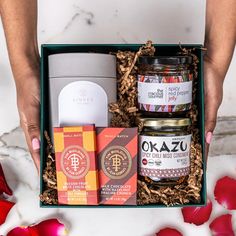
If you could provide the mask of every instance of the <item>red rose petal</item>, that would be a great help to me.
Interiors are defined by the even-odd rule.
[[[233,233],[232,222],[232,215],[228,214],[227,214],[219,217],[212,221],[212,222],[209,226],[212,232],[212,236],[235,236],[234,231]]]
[[[8,236],[51,236],[63,236],[67,235],[67,232],[65,228],[64,224],[60,223],[57,219],[50,219],[48,220],[42,221],[41,223],[37,224],[27,227],[17,227],[10,231],[7,235]]]
[[[2,225],[5,221],[9,212],[10,212],[11,208],[13,207],[15,203],[10,202],[5,200],[0,200],[0,225]]]
[[[5,177],[1,164],[0,165],[0,194],[7,193],[5,194],[12,195],[12,191],[8,185],[6,181]]]
[[[190,224],[192,223],[198,226],[203,224],[209,220],[212,210],[212,202],[208,199],[207,205],[203,207],[186,207],[182,208],[182,212],[184,219],[185,222]]]
[[[178,230],[171,228],[164,228],[166,229],[161,229],[157,234],[156,232],[156,236],[183,236]]]
[[[227,209],[232,210],[236,210],[236,180],[231,178],[227,176],[225,176],[217,181],[214,192],[215,198],[217,202]]]
[[[7,236],[32,236],[32,235],[29,231],[28,227],[17,227],[15,228],[9,232],[8,232]]]
[[[50,219],[42,222],[37,225],[31,227],[36,233],[37,231],[39,236],[42,235],[58,236],[62,236],[67,235],[67,233],[64,224],[60,223],[57,219]]]

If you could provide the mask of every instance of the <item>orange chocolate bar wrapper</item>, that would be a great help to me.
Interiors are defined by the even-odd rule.
[[[138,149],[137,136],[137,128],[97,128],[97,154],[99,166],[99,182],[100,186],[99,190],[100,196],[100,204],[109,205],[136,205],[137,179],[137,153]]]
[[[54,140],[56,159],[57,182],[58,194],[58,203],[66,205],[98,205],[98,177],[97,173],[95,153],[96,149],[96,140],[95,129],[93,125],[88,126],[69,127],[59,128],[54,128]]]

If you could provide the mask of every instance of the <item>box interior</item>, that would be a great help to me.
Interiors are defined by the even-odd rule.
[[[42,45],[41,50],[41,115],[40,119],[41,125],[41,161],[40,184],[40,194],[44,191],[43,172],[46,164],[46,147],[47,143],[45,142],[44,135],[45,130],[50,131],[49,122],[49,96],[48,61],[48,56],[52,54],[63,53],[93,52],[98,53],[106,53],[115,52],[119,50],[137,51],[141,45],[139,44],[131,44],[107,45],[98,44],[100,45],[76,44],[71,45],[65,44],[49,44],[45,45]],[[202,155],[205,161],[205,157],[204,116],[204,91],[203,68],[203,56],[202,45],[180,45],[183,47],[188,49],[195,48],[197,49],[193,52],[199,57],[198,72],[197,105],[199,110],[198,123],[198,127],[200,130],[200,136],[202,148]],[[133,206],[126,206],[122,205],[118,206],[110,205],[88,206],[60,205],[47,205],[41,202],[40,203],[40,207],[50,207],[48,208],[57,207],[78,208],[82,207],[85,208],[89,207],[98,208],[112,208],[125,208],[129,207],[132,208],[154,208],[167,207],[162,204],[155,205]],[[155,54],[161,56],[166,55],[166,56],[175,54],[180,51],[179,45],[159,45],[155,44],[156,52]],[[173,207],[194,206],[202,206],[206,205],[207,200],[206,193],[206,164],[204,161],[203,166],[204,175],[203,175],[201,195],[201,202],[198,204],[189,204],[173,206]]]

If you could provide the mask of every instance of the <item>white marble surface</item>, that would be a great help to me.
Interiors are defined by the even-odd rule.
[[[156,231],[165,226],[171,226],[180,229],[185,235],[198,236],[210,236],[210,232],[208,227],[209,222],[199,227],[184,223],[181,212],[179,208],[167,209],[43,209],[39,207],[39,188],[38,175],[26,150],[21,131],[17,129],[9,134],[3,135],[0,140],[0,160],[6,173],[7,180],[10,186],[14,191],[13,200],[17,202],[7,218],[7,222],[0,227],[0,235],[5,233],[10,229],[19,225],[27,225],[47,218],[56,217],[66,224],[69,230],[69,236],[90,236],[94,235],[99,236],[154,236]],[[213,195],[214,187],[216,180],[226,175],[236,177],[236,156],[219,156],[217,157],[210,157],[208,165],[207,178],[208,194],[211,199],[214,199]],[[214,201],[214,208],[209,223],[216,217],[227,212],[224,208]],[[236,212],[230,211],[233,215],[234,227],[236,230]]]
[[[17,203],[9,215],[7,223],[0,227],[0,234],[4,234],[11,228],[18,225],[26,225],[43,219],[57,216],[67,223],[72,236],[89,236],[93,235],[100,236],[152,236],[159,228],[167,225],[174,226],[180,229],[187,235],[193,236],[198,235],[206,236],[210,235],[207,224],[197,227],[183,223],[182,217],[179,209],[57,209],[39,209],[39,184],[37,174],[27,150],[21,131],[17,129],[19,122],[15,99],[15,90],[8,59],[3,30],[0,25],[0,156],[0,160],[5,170],[7,179],[14,192],[13,198]],[[144,43],[148,38],[157,43],[199,43],[203,42],[204,20],[204,0],[148,0],[144,1],[134,0],[123,1],[115,0],[102,0],[98,1],[84,0],[40,0],[39,5],[39,43]],[[216,179],[225,174],[235,176],[236,166],[236,156],[220,156],[210,158],[208,168],[208,183],[209,195],[212,196],[213,188]],[[224,100],[219,115],[236,116],[236,109],[231,108],[236,105],[236,95],[234,91],[235,85],[236,69],[235,65],[236,59],[235,55],[226,79]],[[225,212],[223,208],[216,205],[212,217]]]

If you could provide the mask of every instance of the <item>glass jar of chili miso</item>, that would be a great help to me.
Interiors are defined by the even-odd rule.
[[[144,56],[139,58],[137,65],[139,69],[138,76],[138,105],[143,114],[151,116],[155,116],[155,114],[166,113],[178,113],[181,115],[187,111],[191,109],[192,98],[193,76],[191,72],[190,68],[192,61],[192,56],[160,56],[152,57],[148,56]]]
[[[145,178],[150,183],[161,185],[173,185],[182,183],[190,173],[190,158],[191,136],[190,128],[191,122],[189,118],[171,118],[167,119],[157,118],[139,118],[138,123],[139,127],[143,127],[139,137],[139,175]]]

